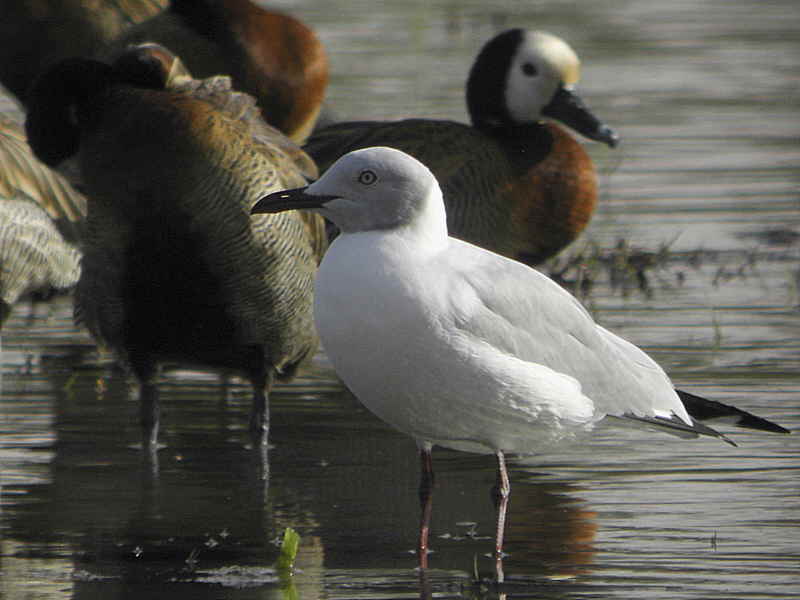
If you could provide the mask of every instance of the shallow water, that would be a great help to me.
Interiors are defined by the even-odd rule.
[[[138,451],[137,406],[125,377],[71,322],[69,298],[18,308],[3,331],[0,418],[0,598],[326,598],[495,597],[501,592],[512,598],[789,598],[800,596],[800,438],[721,428],[740,444],[735,448],[714,440],[687,441],[642,431],[602,429],[587,441],[552,455],[513,461],[504,590],[472,585],[475,564],[481,577],[491,577],[493,510],[489,494],[495,468],[490,458],[437,450],[431,566],[426,582],[414,571],[418,469],[414,443],[373,418],[337,382],[323,354],[294,384],[279,386],[273,394],[271,444],[267,457],[247,446],[248,389],[239,381],[226,385],[213,375],[180,371],[165,378],[162,448],[156,465]],[[377,5],[371,2],[281,3],[313,24],[330,50],[334,71],[329,105],[342,118],[390,118],[410,115],[465,119],[462,82],[481,42],[505,26],[547,29],[568,39],[583,59],[582,96],[623,138],[618,150],[589,145],[601,173],[602,202],[584,241],[608,252],[622,236],[636,249],[655,251],[669,244],[669,258],[649,272],[647,294],[633,285],[614,287],[603,269],[585,301],[600,322],[651,352],[681,387],[749,410],[796,430],[800,425],[800,199],[800,111],[798,11],[794,2],[708,1],[493,2],[431,0]],[[295,576],[282,579],[274,569],[279,538],[289,525],[302,535]]]

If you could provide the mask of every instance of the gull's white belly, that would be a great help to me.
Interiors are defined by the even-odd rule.
[[[443,302],[445,281],[425,281],[425,274],[398,264],[386,269],[387,262],[362,262],[363,252],[354,253],[334,243],[317,278],[315,294],[315,319],[322,343],[339,376],[352,392],[381,419],[419,440],[473,452],[491,452],[496,449],[524,453],[533,452],[591,425],[594,418],[593,404],[581,394],[576,380],[546,367],[507,356],[458,328]]]

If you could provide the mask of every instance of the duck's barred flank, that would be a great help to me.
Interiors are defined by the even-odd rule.
[[[57,225],[62,234],[71,242],[76,243],[80,240],[83,220],[86,214],[86,199],[65,177],[50,168],[35,157],[29,145],[22,126],[8,116],[0,115],[0,197],[10,199],[21,195],[39,205]]]
[[[143,65],[121,59],[113,68],[63,62],[38,83],[40,95],[28,118],[28,130],[35,150],[47,144],[54,115],[63,115],[74,83],[96,91],[76,106],[81,132],[77,153],[88,196],[87,236],[83,270],[76,294],[76,316],[96,337],[126,360],[150,395],[162,363],[185,363],[241,372],[253,382],[255,398],[267,391],[273,376],[291,375],[299,364],[318,348],[311,311],[313,277],[325,245],[323,219],[298,213],[250,218],[250,207],[264,193],[305,184],[310,161],[282,135],[256,120],[257,116],[244,110],[227,77],[177,91],[133,86],[124,78]],[[146,68],[164,68],[163,62],[152,62]],[[83,82],[86,72],[96,79]]]
[[[86,199],[71,186],[66,179],[42,163],[33,155],[21,125],[7,116],[0,115],[0,327],[10,313],[14,303],[27,296],[48,297],[53,292],[67,290],[77,283],[80,271],[80,253],[74,244],[80,240],[81,220],[85,215]]]
[[[0,329],[12,306],[21,298],[32,293],[47,295],[54,291],[69,289],[77,283],[80,270],[80,251],[64,240],[51,218],[31,199],[21,196],[11,197],[0,197]]]

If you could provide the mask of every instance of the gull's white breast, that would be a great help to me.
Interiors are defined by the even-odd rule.
[[[436,255],[392,232],[363,232],[339,237],[326,254],[317,277],[315,292],[315,320],[325,350],[342,380],[369,409],[388,423],[422,441],[474,452],[491,452],[496,449],[522,453],[533,452],[589,426],[599,417],[592,401],[583,394],[578,380],[540,364],[526,361],[493,346],[462,321],[483,307],[467,281],[446,260],[442,266]]]

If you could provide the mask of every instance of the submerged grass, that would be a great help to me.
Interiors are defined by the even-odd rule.
[[[607,280],[613,293],[626,297],[632,294],[641,294],[648,298],[652,297],[657,287],[668,289],[685,283],[687,271],[700,271],[702,267],[717,264],[710,282],[713,287],[721,287],[727,283],[761,277],[757,267],[764,262],[784,262],[796,264],[800,244],[793,243],[779,248],[751,248],[729,251],[706,250],[702,249],[675,251],[672,247],[677,238],[661,244],[654,250],[641,249],[632,245],[629,240],[620,238],[612,248],[605,248],[590,240],[546,262],[541,269],[551,278],[583,300],[590,297],[595,286],[600,280]],[[800,283],[800,268],[794,275]]]
[[[295,560],[298,552],[300,537],[298,533],[291,527],[286,527],[281,545],[278,559],[275,566],[279,579],[282,598],[285,600],[298,600],[299,596],[293,580],[294,568]]]
[[[281,544],[280,553],[276,565],[276,569],[281,577],[288,575],[291,576],[293,572],[294,564],[298,551],[300,539],[299,535],[292,527],[287,527],[284,532],[283,540]]]

